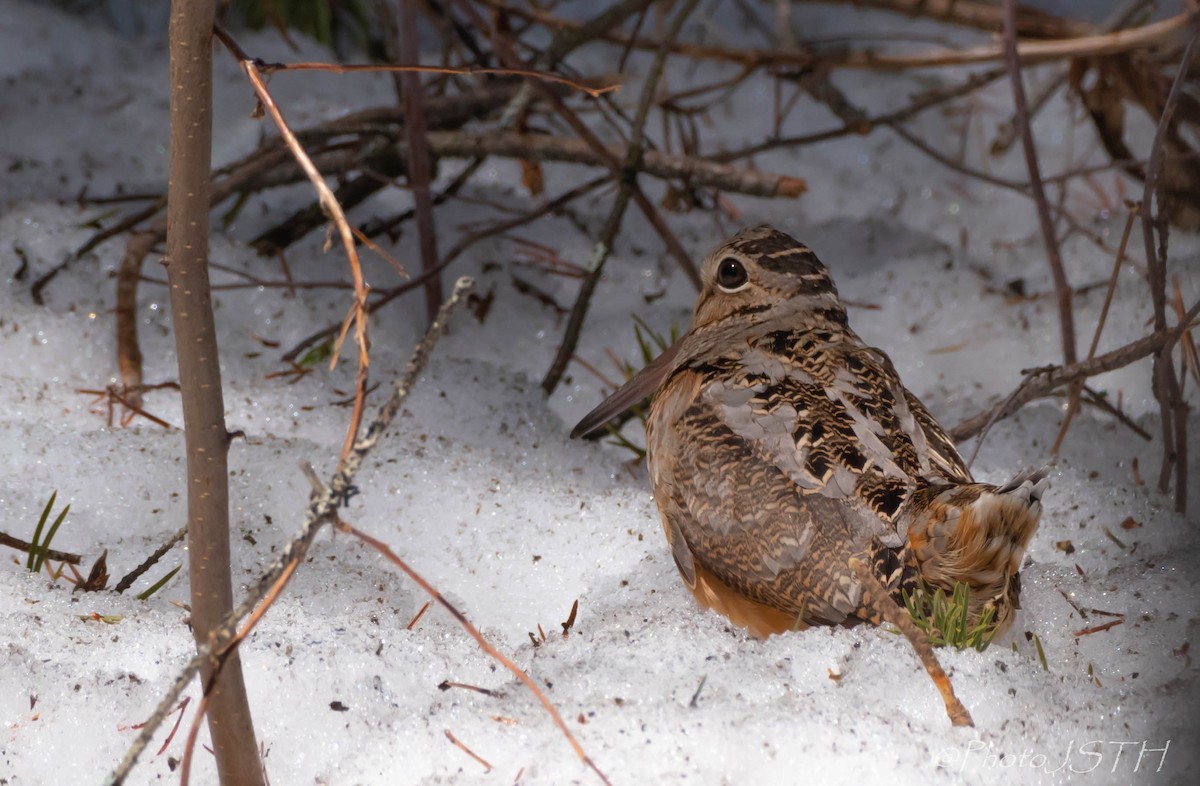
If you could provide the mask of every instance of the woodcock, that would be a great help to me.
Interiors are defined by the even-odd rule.
[[[1023,473],[1001,487],[975,482],[947,433],[900,380],[886,353],[866,345],[851,328],[830,274],[811,250],[783,232],[762,226],[740,232],[708,256],[701,267],[703,285],[688,332],[581,421],[571,436],[585,436],[653,393],[647,425],[648,469],[670,548],[684,582],[699,600],[760,637],[815,624],[890,623],[907,636],[939,689],[954,725],[972,725],[969,713],[957,699],[926,638],[901,606],[902,592],[923,584],[951,592],[960,581],[969,587],[971,624],[989,607],[1001,629],[1008,626],[1019,603],[1019,565],[1040,516],[1046,471]]]

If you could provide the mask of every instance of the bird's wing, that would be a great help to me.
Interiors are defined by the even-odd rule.
[[[764,457],[751,440],[735,432],[716,402],[691,399],[670,428],[650,430],[649,439],[656,493],[675,561],[687,585],[696,591],[697,574],[707,571],[736,592],[761,604],[784,610],[803,623],[838,623],[857,608],[859,591],[846,562],[847,542],[858,527],[856,513],[834,499],[802,497],[791,478]]]
[[[598,405],[575,426],[570,435],[573,439],[587,436],[600,430],[610,421],[658,390],[666,377],[673,371],[675,358],[682,343],[677,341],[631,378],[617,390]]]
[[[767,333],[745,344],[743,349],[717,360],[706,377],[712,381],[702,387],[700,397],[761,462],[775,467],[793,483],[798,495],[836,500],[862,514],[857,520],[863,536],[875,537],[888,547],[902,546],[904,533],[897,531],[898,515],[912,490],[922,484],[969,480],[969,474],[952,443],[922,405],[901,383],[885,353],[862,345],[854,334],[796,329]]]

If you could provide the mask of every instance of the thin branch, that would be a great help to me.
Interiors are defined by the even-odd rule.
[[[48,549],[42,552],[44,558],[64,562],[73,565],[79,565],[83,558],[79,555],[52,549]],[[35,548],[33,544],[0,531],[0,546],[5,546],[28,553],[31,549]]]
[[[1048,367],[1026,380],[1005,400],[963,421],[947,432],[956,441],[961,442],[978,434],[990,423],[1007,418],[1031,401],[1044,396],[1065,385],[1128,365],[1133,362],[1156,353],[1169,353],[1184,332],[1194,327],[1193,323],[1200,314],[1200,301],[1189,309],[1180,324],[1159,331],[1089,360],[1082,361],[1067,367]]]
[[[987,45],[955,51],[900,55],[856,51],[819,54],[778,49],[744,49],[676,42],[669,46],[671,53],[691,58],[761,67],[784,65],[790,66],[890,70],[954,66],[1002,61],[1005,56],[1002,45]],[[1171,40],[1200,16],[1200,11],[1191,9],[1167,19],[1130,30],[1058,40],[1020,42],[1018,54],[1021,61],[1028,64],[1064,59],[1115,54],[1157,45]],[[536,8],[509,6],[498,0],[483,0],[487,6],[501,7],[514,16],[530,18],[557,29],[577,27],[578,23],[563,19]],[[614,43],[629,44],[641,49],[655,50],[660,41],[642,37],[631,37],[621,32],[608,32],[603,38]]]
[[[407,166],[417,224],[422,270],[427,271],[435,267],[438,259],[436,234],[430,185],[432,165],[427,139],[427,128],[423,107],[422,84],[418,73],[413,67],[419,59],[416,0],[399,0],[399,32],[398,41],[401,61],[406,67],[400,78],[406,117]],[[425,286],[426,319],[433,320],[443,298],[440,276],[433,274]]]
[[[711,161],[727,162],[775,149],[803,146],[851,135],[864,135],[881,126],[897,127],[901,123],[927,110],[951,100],[965,96],[978,90],[1006,74],[1006,69],[998,68],[970,75],[962,83],[924,93],[915,97],[909,104],[895,111],[872,117],[865,117],[857,124],[844,124],[840,127],[801,135],[771,139],[737,150],[721,152],[708,156]]]
[[[571,311],[564,334],[553,361],[542,382],[543,391],[549,396],[556,389],[577,347],[590,302],[614,243],[631,196],[636,186],[637,172],[644,153],[643,144],[646,123],[662,74],[667,55],[667,44],[677,37],[688,17],[696,7],[698,0],[685,0],[673,18],[643,82],[641,96],[631,125],[632,131],[626,154],[621,184],[600,237],[593,250],[592,258]]]
[[[1015,108],[1015,120],[1021,139],[1030,181],[1030,186],[1037,209],[1039,224],[1056,293],[1060,324],[1063,362],[1066,366],[1076,362],[1077,356],[1071,288],[1063,267],[1061,252],[1050,214],[1050,208],[1040,174],[1036,148],[1031,131],[1016,38],[1016,0],[1004,0],[1004,45],[1005,61],[1012,84]]]
[[[208,642],[198,647],[196,654],[187,662],[174,682],[165,692],[154,712],[144,724],[122,760],[106,782],[107,786],[122,784],[162,722],[199,669],[221,653],[236,634],[238,621],[247,616],[272,590],[278,581],[302,561],[314,539],[324,525],[337,519],[337,512],[346,502],[356,474],[397,414],[427,363],[434,346],[444,331],[448,318],[473,286],[473,281],[465,277],[459,279],[451,295],[415,350],[393,392],[366,431],[357,441],[347,459],[341,462],[331,481],[310,500],[304,522],[299,532],[285,547],[276,561],[263,573],[242,602],[227,615]]]
[[[582,140],[563,137],[509,132],[493,133],[475,133],[460,131],[434,131],[429,133],[429,146],[434,155],[463,157],[485,155],[563,162],[610,168],[610,161],[628,159],[629,145],[600,145],[599,149]],[[762,197],[797,198],[808,189],[803,178],[738,167],[701,158],[644,150],[638,171],[663,179],[684,180],[698,186]],[[618,175],[625,171],[624,165],[617,165]]]
[[[256,61],[257,68],[264,74],[287,71],[320,71],[343,74],[386,72],[410,74],[426,73],[464,75],[468,76],[489,75],[516,76],[560,84],[593,97],[598,97],[620,89],[620,84],[604,85],[597,87],[556,74],[521,68],[500,68],[425,66],[413,64],[394,65],[390,64],[373,64],[351,65],[311,62],[289,63],[267,63]]]
[[[219,25],[214,25],[214,33],[238,61],[251,84],[261,105],[272,118],[282,138],[295,159],[304,171],[319,196],[319,202],[336,227],[346,253],[355,287],[352,320],[358,352],[356,376],[356,400],[343,451],[343,458],[350,452],[361,423],[369,362],[369,347],[367,315],[367,286],[364,279],[353,235],[345,215],[336,198],[297,139],[264,83],[258,66]],[[335,346],[331,359],[331,367],[336,366],[341,342]]]
[[[1155,218],[1162,218],[1151,213],[1163,164],[1165,141],[1175,109],[1180,99],[1181,89],[1200,39],[1200,25],[1190,35],[1156,129],[1146,173],[1141,209],[1143,235],[1156,331],[1162,330],[1166,322],[1166,262],[1167,224],[1165,220],[1159,221],[1160,241],[1157,250],[1154,242]],[[1186,443],[1187,407],[1168,350],[1164,349],[1155,357],[1153,375],[1153,391],[1159,403],[1164,447],[1159,482],[1160,491],[1165,492],[1169,485],[1171,468],[1176,468],[1176,510],[1185,512],[1187,496],[1187,464]]]

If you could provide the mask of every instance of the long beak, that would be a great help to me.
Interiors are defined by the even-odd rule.
[[[647,396],[657,391],[666,379],[676,368],[675,360],[684,338],[680,338],[589,413],[578,423],[570,434],[572,439],[587,436],[598,431],[612,419],[643,400]]]

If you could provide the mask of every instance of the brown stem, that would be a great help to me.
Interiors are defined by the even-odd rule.
[[[962,50],[913,54],[886,54],[867,51],[850,51],[822,54],[780,49],[741,49],[676,41],[669,47],[672,53],[695,59],[704,59],[760,67],[783,65],[792,66],[892,70],[953,66],[1002,61],[1004,56],[1003,47],[989,44]],[[1028,64],[1063,59],[1112,54],[1150,47],[1169,40],[1194,22],[1200,12],[1190,9],[1173,17],[1136,28],[1111,33],[1042,41],[1023,41],[1019,46],[1020,60]],[[498,0],[483,0],[487,5],[504,8],[514,16],[531,18],[556,28],[570,28],[579,24],[552,15],[539,9],[506,5]],[[619,31],[604,34],[605,40],[649,50],[655,50],[660,42],[652,38],[631,37]]]
[[[141,408],[143,401],[143,359],[138,338],[137,313],[137,296],[142,264],[145,257],[160,237],[155,232],[134,232],[129,235],[117,278],[115,315],[117,360],[123,386],[128,399],[134,407]]]
[[[697,0],[684,0],[664,37],[663,44],[656,53],[643,83],[641,97],[631,125],[632,131],[626,154],[621,184],[600,238],[594,249],[592,259],[571,311],[562,341],[542,384],[544,392],[549,396],[556,389],[576,349],[592,296],[598,283],[618,232],[630,198],[636,186],[637,173],[643,154],[642,147],[646,121],[661,77],[667,54],[666,45],[677,37],[684,23],[697,4]]]
[[[1192,323],[1200,312],[1200,302],[1196,302],[1176,326],[1161,330],[1097,357],[1064,367],[1049,367],[1031,375],[1005,400],[963,421],[948,431],[953,440],[961,442],[978,434],[991,424],[1010,416],[1031,401],[1044,396],[1065,385],[1125,366],[1139,359],[1158,353],[1169,353],[1184,331],[1193,327]]]
[[[302,560],[313,540],[324,525],[337,519],[337,510],[344,505],[356,475],[366,457],[378,442],[411,392],[451,314],[474,284],[469,278],[462,278],[417,347],[390,397],[366,431],[356,442],[352,451],[340,465],[329,484],[314,490],[301,531],[286,545],[277,559],[261,576],[243,601],[223,618],[220,626],[189,661],[159,702],[150,718],[144,723],[123,759],[107,781],[105,786],[118,786],[123,783],[158,728],[198,670],[218,662],[217,670],[236,656],[236,648],[229,646],[238,634],[237,622],[251,613],[260,602],[278,592]],[[266,609],[265,603],[253,619],[257,620]]]
[[[74,565],[79,565],[83,559],[80,555],[47,548],[42,554],[44,558],[63,562]],[[20,551],[27,552],[34,548],[33,544],[0,531],[0,545],[9,547]]]
[[[1030,124],[1016,37],[1016,0],[1004,0],[1004,55],[1012,86],[1015,108],[1015,122],[1019,131],[1044,244],[1057,298],[1064,365],[1073,364],[1077,360],[1071,288],[1064,270],[1060,250],[1042,180]]]
[[[1146,173],[1141,210],[1142,225],[1155,330],[1162,330],[1166,323],[1166,303],[1167,221],[1161,217],[1161,198],[1159,202],[1160,215],[1153,215],[1152,208],[1163,163],[1165,139],[1176,107],[1180,98],[1181,88],[1200,39],[1200,26],[1196,27],[1186,46],[1156,129]],[[1176,510],[1183,513],[1186,508],[1187,472],[1186,437],[1187,409],[1168,349],[1164,349],[1154,358],[1153,391],[1159,403],[1163,442],[1163,458],[1159,481],[1159,490],[1165,492],[1169,486],[1172,467],[1176,469]],[[1154,238],[1156,218],[1158,218],[1159,242],[1156,249]]]
[[[212,31],[215,11],[213,3],[173,0],[170,20],[171,146],[168,193],[167,263],[185,428],[192,623],[197,646],[204,646],[233,606],[230,560],[227,451],[229,442],[225,424],[220,366],[208,276],[208,226],[211,156]],[[265,784],[239,660],[235,654],[211,689],[208,723],[221,784]],[[206,680],[214,668],[207,660],[200,668]]]
[[[407,120],[405,128],[408,152],[408,180],[411,185],[418,230],[422,270],[427,273],[435,268],[438,258],[430,185],[432,165],[427,139],[427,128],[422,97],[422,88],[419,74],[412,71],[405,71],[401,75],[405,112]],[[418,61],[417,21],[416,0],[400,0],[399,39],[400,59],[403,65],[416,65]],[[435,273],[426,280],[425,293],[427,321],[432,322],[443,300],[440,276]]]

